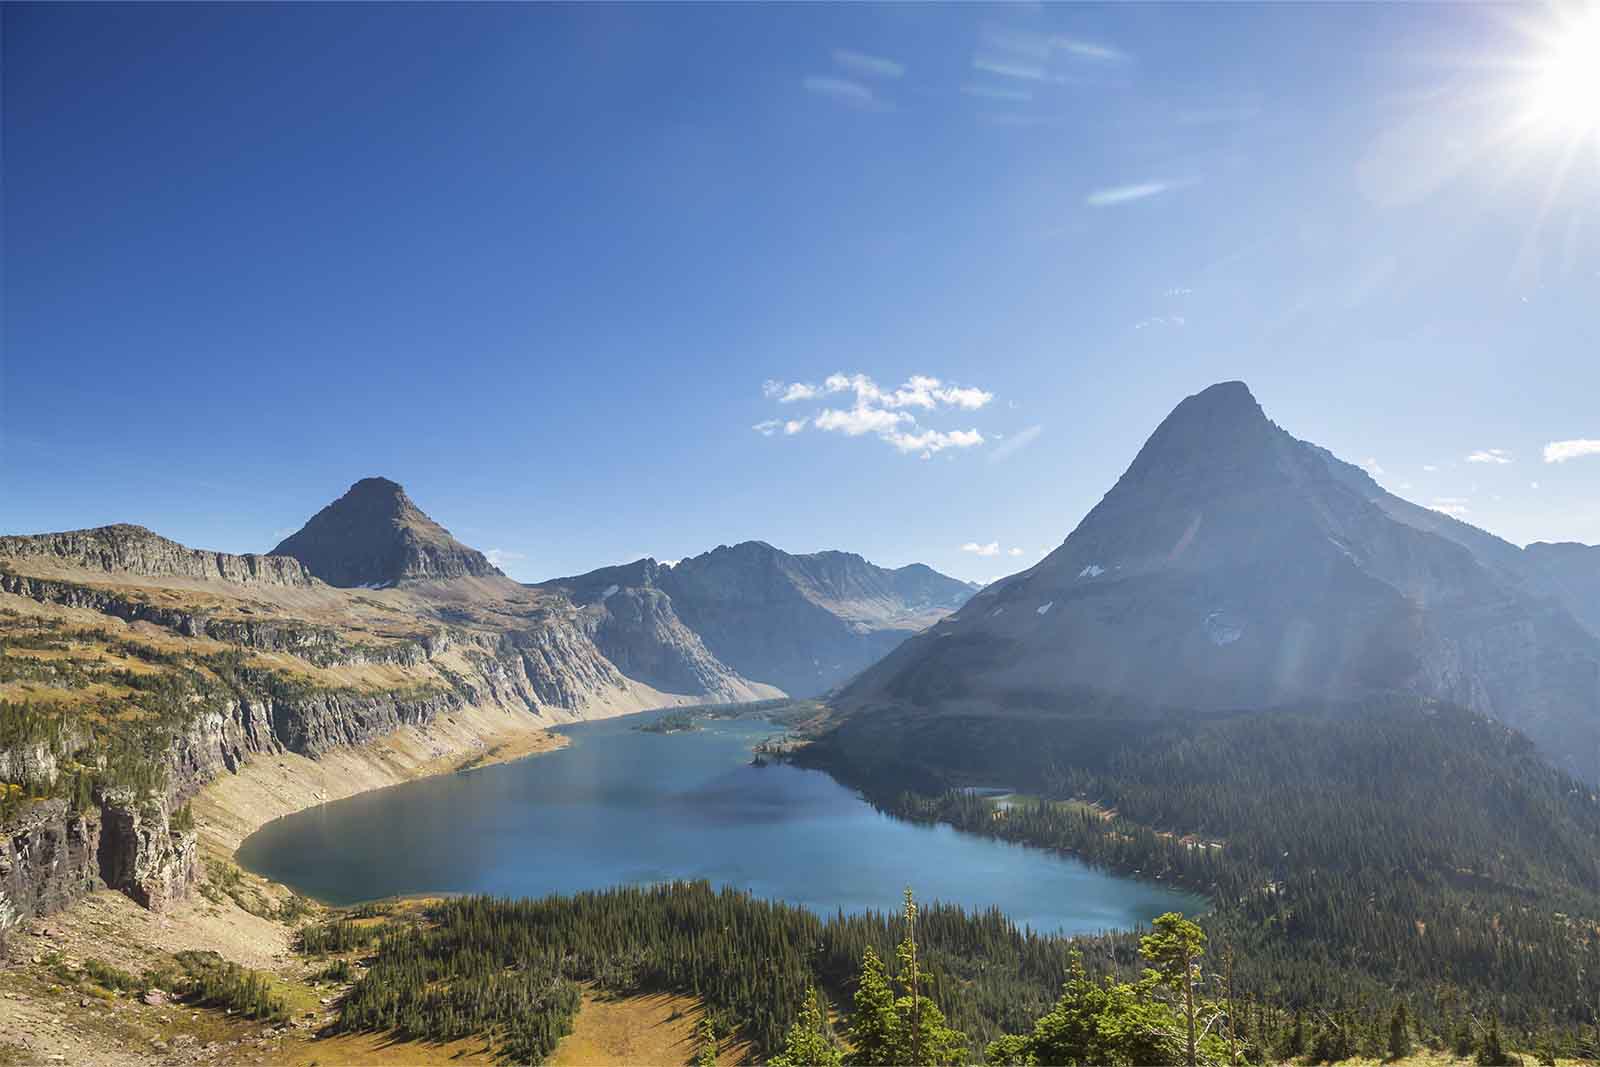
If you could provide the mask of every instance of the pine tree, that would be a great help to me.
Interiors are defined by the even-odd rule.
[[[1476,1062],[1484,1067],[1503,1067],[1520,1063],[1518,1059],[1512,1056],[1503,1045],[1498,1018],[1492,1014],[1476,1056]]]
[[[1197,1021],[1200,1008],[1196,1001],[1196,990],[1201,981],[1200,962],[1205,950],[1206,935],[1199,926],[1176,912],[1168,912],[1152,920],[1153,932],[1140,939],[1140,952],[1160,980],[1177,998],[1177,1007],[1186,1029],[1185,1062],[1189,1067],[1197,1067]]]
[[[1389,1058],[1393,1060],[1401,1059],[1411,1054],[1412,1046],[1409,1025],[1409,1014],[1404,1000],[1397,1003],[1390,1020],[1387,1050]]]
[[[838,1067],[841,1063],[841,1052],[827,1034],[815,987],[808,987],[805,1001],[798,1017],[787,1032],[784,1050],[769,1061],[770,1067]]]
[[[861,1067],[877,1067],[894,1062],[895,1041],[898,1024],[894,994],[889,984],[882,962],[873,948],[869,944],[864,951],[860,976],[853,999],[853,1010],[849,1028],[852,1053],[846,1062]]]

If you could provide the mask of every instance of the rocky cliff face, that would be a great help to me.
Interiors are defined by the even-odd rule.
[[[660,578],[668,570],[648,558],[628,565],[600,569],[586,575],[546,582],[541,588],[559,591],[578,605],[588,633],[608,660],[628,676],[669,692],[703,693],[712,699],[731,701],[757,700],[782,695],[776,688],[750,682],[710,653],[698,634],[684,624],[675,611],[672,599],[660,586]]]
[[[914,633],[966,601],[974,588],[919,564],[896,569],[879,568],[855,554],[836,551],[794,556],[759,541],[720,548],[667,568],[649,559],[542,584],[574,599],[594,622],[595,639],[607,656],[631,675],[661,686],[689,685],[733,699],[758,699],[779,692],[798,697],[814,696],[840,683]]]
[[[175,830],[171,824],[171,811],[165,798],[138,799],[125,792],[103,801],[97,859],[100,877],[106,886],[123,892],[146,908],[156,911],[165,910],[173,901],[188,897],[196,878],[197,845],[195,832]]]
[[[61,909],[99,885],[98,849],[100,833],[98,816],[71,812],[65,800],[52,800],[30,806],[18,819],[0,829],[0,948],[4,947],[8,932],[25,918]]]
[[[343,496],[317,513],[300,531],[278,544],[271,555],[293,557],[320,579],[338,587],[385,586],[404,581],[501,576],[483,554],[462,544],[415,506],[399,484],[383,478],[369,478],[356,482]]]
[[[30,536],[0,537],[0,556],[57,564],[87,570],[156,577],[174,577],[287,586],[308,586],[314,583],[310,573],[299,561],[282,555],[240,555],[192,549],[135,525],[120,524],[92,529]]]
[[[844,691],[843,706],[858,709],[887,704],[1003,715],[1067,707],[1090,691],[1176,708],[1214,710],[1404,690],[1461,703],[1525,730],[1560,765],[1596,778],[1600,769],[1600,645],[1558,604],[1533,592],[1496,560],[1502,553],[1489,535],[1412,515],[1405,501],[1379,501],[1325,451],[1298,441],[1270,422],[1242,383],[1223,383],[1186,400],[1160,425],[1124,475],[1061,546],[1033,568],[991,585],[951,618],[903,645]]]

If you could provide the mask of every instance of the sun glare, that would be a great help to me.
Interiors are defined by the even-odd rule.
[[[1577,18],[1563,24],[1546,39],[1546,51],[1539,59],[1530,84],[1529,120],[1532,124],[1554,133],[1582,135],[1600,132],[1600,8],[1590,8]]]

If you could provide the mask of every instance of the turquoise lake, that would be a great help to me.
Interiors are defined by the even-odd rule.
[[[752,745],[782,731],[761,719],[703,720],[698,731],[660,734],[633,729],[658,712],[559,728],[572,742],[565,749],[521,761],[407,783],[309,809],[272,822],[247,839],[237,853],[241,865],[330,904],[347,904],[396,895],[458,893],[533,896],[678,879],[707,879],[827,914],[896,909],[907,884],[924,900],[941,900],[974,909],[997,907],[1018,924],[1043,932],[1083,933],[1134,926],[1168,910],[1198,913],[1206,903],[1193,895],[1109,874],[1067,857],[934,826],[916,825],[881,814],[825,773],[782,765],[750,766]]]

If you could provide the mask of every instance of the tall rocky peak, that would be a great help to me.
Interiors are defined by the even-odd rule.
[[[97,528],[36,535],[0,537],[0,557],[18,562],[152,577],[174,577],[297,586],[311,585],[312,575],[298,560],[278,555],[235,554],[193,549],[134,524],[116,524]]]
[[[373,477],[357,481],[345,494],[312,517],[301,530],[280,543],[272,552],[300,560],[313,574],[332,585],[345,587],[389,585],[400,581],[502,576],[483,554],[458,542],[411,501],[400,484],[385,478]]]
[[[1563,767],[1600,781],[1600,648],[1594,616],[1583,626],[1583,590],[1600,565],[1578,550],[1529,552],[1537,571],[1514,545],[1390,495],[1359,470],[1272,424],[1243,384],[1230,381],[1185,399],[1156,430],[1124,475],[1057,549],[1033,567],[985,588],[951,618],[906,642],[844,689],[840,705],[852,710],[889,705],[1000,715],[1077,706],[1087,693],[1200,712],[1407,691],[1472,708],[1525,730]]]
[[[1188,497],[1291,482],[1302,474],[1302,457],[1295,455],[1295,441],[1269,420],[1244,382],[1233,381],[1216,384],[1182,401],[1153,432],[1111,494],[1154,489]]]

